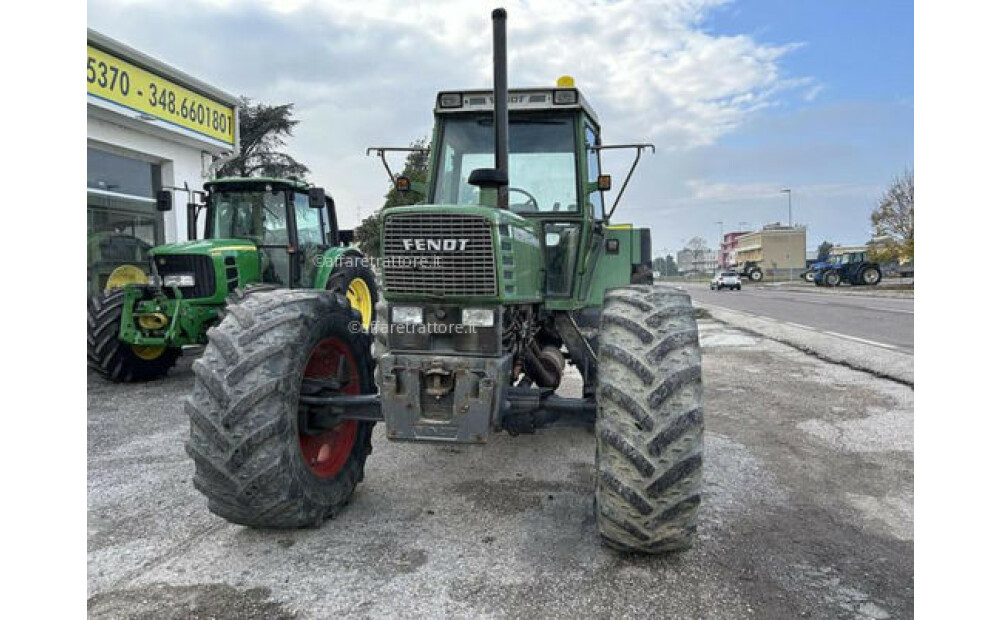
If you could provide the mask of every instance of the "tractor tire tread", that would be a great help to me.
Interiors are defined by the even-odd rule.
[[[690,548],[694,541],[700,501],[703,460],[703,423],[701,363],[697,326],[688,294],[668,286],[618,288],[606,295],[600,329],[597,431],[597,483],[595,510],[600,535],[606,544],[623,552],[660,553]],[[645,381],[647,375],[634,369],[637,360],[655,381]],[[639,325],[653,337],[645,338],[631,326]]]
[[[201,358],[194,365],[194,388],[185,406],[190,420],[190,433],[185,449],[195,463],[194,487],[208,498],[209,511],[234,523],[256,528],[295,528],[316,526],[337,513],[346,503],[363,476],[364,463],[371,451],[372,422],[359,422],[357,439],[343,468],[331,478],[318,478],[310,472],[300,452],[298,433],[298,383],[315,343],[331,334],[343,340],[355,355],[364,394],[373,392],[369,336],[349,332],[346,324],[356,316],[342,294],[308,289],[259,289],[230,302],[222,321],[217,325]]]

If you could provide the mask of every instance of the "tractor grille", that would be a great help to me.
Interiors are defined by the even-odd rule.
[[[208,256],[186,255],[157,255],[152,259],[155,263],[156,272],[161,277],[174,274],[193,274],[195,279],[195,287],[178,287],[184,298],[206,298],[215,296],[215,271],[212,259]]]
[[[490,222],[484,217],[469,215],[428,213],[388,216],[383,236],[383,279],[387,292],[399,294],[421,294],[441,296],[492,296],[497,294],[495,261]],[[463,250],[430,249],[427,242],[443,247],[458,245],[465,241]]]

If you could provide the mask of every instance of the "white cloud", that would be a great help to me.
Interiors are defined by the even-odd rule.
[[[352,224],[357,204],[367,214],[379,205],[387,183],[380,165],[363,157],[364,147],[375,144],[405,144],[430,132],[434,93],[440,89],[490,86],[490,11],[497,1],[417,1],[319,2],[282,0],[233,2],[91,0],[87,24],[233,93],[272,103],[294,102],[300,123],[290,150],[313,170],[312,180],[329,187],[346,209],[345,220]],[[517,86],[552,85],[558,76],[570,73],[601,116],[606,141],[651,141],[666,151],[709,145],[741,126],[754,111],[777,104],[780,91],[813,85],[812,81],[783,76],[779,62],[795,45],[770,46],[745,35],[721,36],[706,31],[706,17],[730,0],[597,0],[562,2],[524,0],[507,3],[511,85]],[[655,159],[640,173],[657,175]]]
[[[712,182],[701,180],[688,180],[686,184],[690,192],[690,198],[694,201],[723,202],[757,201],[763,199],[775,199],[786,185],[776,182],[760,182],[738,183]],[[868,196],[879,191],[879,186],[867,184],[843,183],[826,183],[797,186],[793,188],[793,196],[814,199]]]

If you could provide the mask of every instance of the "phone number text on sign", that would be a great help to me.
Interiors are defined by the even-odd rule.
[[[87,72],[88,94],[104,99],[221,141],[230,146],[234,145],[234,113],[232,108],[201,95],[121,59],[88,45]]]

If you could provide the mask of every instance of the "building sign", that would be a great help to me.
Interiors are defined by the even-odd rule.
[[[222,143],[230,147],[235,147],[234,107],[209,98],[88,44],[87,73],[87,83],[88,95],[124,107],[141,114],[196,133]]]

